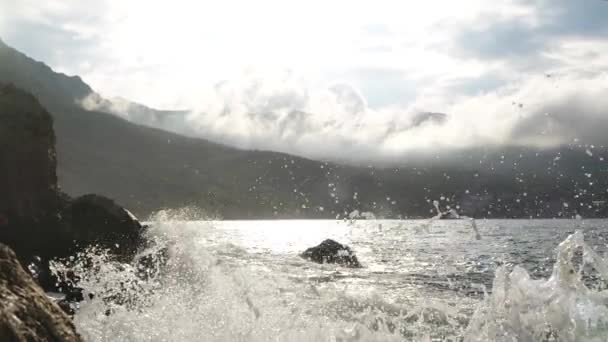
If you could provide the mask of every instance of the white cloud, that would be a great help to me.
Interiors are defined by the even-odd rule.
[[[429,102],[414,103],[409,106],[397,106],[378,109],[369,108],[359,93],[347,85],[311,85],[293,74],[284,74],[271,78],[241,77],[238,82],[226,82],[204,92],[197,108],[184,115],[176,115],[159,120],[157,116],[132,117],[135,111],[125,108],[113,107],[115,112],[122,113],[132,120],[248,149],[266,149],[325,159],[346,159],[358,162],[378,162],[395,161],[413,152],[459,149],[480,146],[520,145],[525,146],[552,147],[573,142],[575,138],[583,143],[607,144],[604,133],[608,125],[608,74],[586,75],[541,75],[513,81],[496,90],[435,104],[448,115],[440,120],[423,113]],[[437,94],[441,100],[449,97]]]
[[[352,158],[360,160],[396,158],[413,150],[457,148],[486,144],[529,144],[546,146],[564,143],[575,137],[599,140],[593,125],[566,118],[581,117],[604,126],[606,81],[608,41],[601,33],[608,28],[602,21],[602,11],[608,11],[592,0],[584,2],[508,0],[493,1],[471,0],[452,2],[433,0],[421,2],[395,1],[245,1],[197,2],[182,0],[152,2],[140,0],[124,1],[97,1],[94,5],[76,0],[43,2],[2,0],[8,2],[0,16],[0,34],[19,48],[44,54],[38,33],[53,29],[52,54],[37,56],[63,72],[80,75],[107,98],[118,96],[159,108],[191,108],[190,114],[159,117],[116,100],[104,109],[123,114],[131,120],[246,148],[270,149],[320,158]],[[428,121],[417,127],[411,127],[418,114],[427,111],[448,113],[446,122]]]
[[[53,50],[71,48],[59,56],[34,56],[45,60],[58,70],[83,76],[95,89],[108,96],[121,96],[157,107],[191,105],[193,94],[216,82],[237,77],[245,70],[293,69],[315,80],[329,81],[326,75],[345,70],[378,68],[401,70],[415,79],[463,68],[450,58],[427,49],[430,45],[443,43],[447,36],[437,25],[441,22],[458,22],[475,16],[484,8],[479,0],[468,0],[455,3],[434,0],[413,3],[387,0],[354,2],[350,1],[285,1],[267,0],[254,2],[234,0],[215,2],[196,2],[184,0],[164,1],[97,1],[93,3],[71,0],[25,1],[3,0],[9,3],[3,7],[7,23],[0,33],[19,48],[38,50],[31,45],[44,45],[34,33],[26,38],[27,29],[34,25],[50,26],[64,36],[64,41],[46,49]],[[381,53],[364,53],[365,49],[380,44],[391,48]],[[502,0],[491,6],[511,13],[513,6]],[[82,50],[85,46],[88,51],[84,57]]]

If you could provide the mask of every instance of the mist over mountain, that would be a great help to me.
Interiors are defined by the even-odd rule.
[[[603,133],[608,127],[606,112],[608,105],[605,76],[571,76],[533,75],[523,81],[505,88],[456,101],[444,111],[434,111],[435,106],[422,104],[405,107],[393,106],[377,108],[369,107],[364,97],[348,84],[336,84],[325,89],[312,87],[290,74],[283,77],[264,77],[222,82],[202,96],[195,108],[174,112],[160,120],[158,112],[153,110],[139,111],[119,101],[115,103],[93,96],[82,101],[85,108],[109,111],[134,122],[194,137],[201,137],[239,148],[270,150],[316,159],[366,165],[399,166],[399,160],[410,159],[421,153],[450,153],[485,146],[498,149],[516,146],[537,149],[553,149],[568,145],[608,145],[608,139]]]
[[[111,103],[111,109],[102,103],[98,111],[117,113],[128,120],[184,135],[201,138],[244,149],[272,150],[319,160],[393,166],[414,154],[482,147],[504,148],[511,146],[551,149],[570,144],[606,145],[608,78],[608,34],[608,6],[606,1],[536,0],[502,0],[490,4],[474,0],[450,4],[435,0],[411,6],[400,2],[364,2],[348,5],[353,16],[344,15],[343,4],[318,2],[276,6],[274,13],[252,3],[238,17],[238,25],[217,18],[234,18],[234,6],[226,3],[153,3],[142,10],[137,4],[103,0],[93,5],[75,1],[61,5],[15,1],[5,5],[0,23],[1,35],[12,45],[63,72],[80,75]],[[182,115],[160,116],[128,108],[117,96],[155,108],[186,110]],[[418,114],[446,113],[445,120],[416,124]],[[315,25],[309,25],[311,17],[317,18]]]
[[[332,142],[341,141],[342,155],[332,154],[334,162],[317,161],[282,153],[240,149],[211,141],[228,142],[216,133],[223,129],[228,135],[241,129],[257,129],[261,138],[265,133],[269,148],[278,144],[273,130],[276,126],[284,140],[291,134],[303,148],[308,143],[298,133],[302,126],[312,125],[311,130],[317,129],[314,113],[292,110],[280,114],[268,108],[283,108],[286,103],[269,101],[239,127],[227,127],[221,115],[202,121],[190,111],[159,111],[124,100],[108,100],[101,97],[78,77],[64,76],[0,42],[0,83],[11,83],[33,94],[53,116],[57,138],[59,185],[71,195],[96,192],[113,198],[137,214],[145,216],[155,210],[193,205],[227,218],[316,217],[343,217],[355,210],[372,212],[383,217],[428,217],[434,215],[433,201],[439,201],[442,209],[453,208],[466,215],[477,217],[567,217],[578,214],[588,217],[605,217],[608,184],[606,178],[608,153],[603,145],[579,142],[546,146],[534,144],[489,144],[454,148],[418,149],[406,154],[394,154],[390,164],[367,165],[364,158],[353,164],[353,154],[370,148],[355,144],[345,136],[348,131],[357,136],[356,128],[370,121],[348,122],[343,128],[344,136],[327,138]],[[423,130],[436,129],[437,139],[453,117],[453,113],[416,112],[406,121],[394,124],[395,134],[402,134],[404,127]],[[365,102],[355,103],[356,93],[340,87],[333,90],[339,100],[348,103],[351,110],[358,111]],[[323,134],[309,137],[316,140],[309,150],[323,147]],[[552,119],[565,131],[568,121]],[[522,126],[520,140],[525,141],[530,137]],[[191,135],[186,136],[153,127],[162,127]],[[340,122],[328,122],[329,127],[340,127]],[[602,107],[594,103],[599,118]],[[235,114],[230,108],[223,118]],[[324,134],[337,135],[333,129]],[[589,130],[599,132],[598,125]]]

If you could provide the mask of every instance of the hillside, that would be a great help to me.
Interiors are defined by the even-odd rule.
[[[54,72],[49,68],[0,42],[0,82],[11,83],[32,93],[53,115],[57,140],[59,184],[63,190],[74,196],[91,192],[102,194],[115,198],[137,214],[145,216],[157,209],[195,205],[226,217],[271,217],[275,212],[295,214],[302,209],[301,204],[295,205],[295,198],[301,196],[290,186],[286,192],[287,184],[302,184],[300,191],[310,194],[320,187],[326,189],[326,185],[317,184],[324,178],[325,171],[315,162],[278,153],[243,151],[199,139],[189,138],[164,131],[135,124],[108,113],[86,110],[76,104],[93,91],[81,79]],[[295,172],[285,169],[286,160],[297,165]],[[288,173],[295,173],[293,183]]]
[[[113,198],[136,214],[144,217],[156,210],[194,205],[225,218],[263,218],[330,217],[343,216],[355,209],[389,217],[428,217],[433,209],[432,200],[440,200],[442,207],[457,207],[466,214],[478,217],[548,217],[571,216],[577,213],[591,217],[606,217],[608,212],[602,201],[606,201],[606,164],[599,158],[608,158],[607,151],[597,148],[590,157],[583,148],[572,146],[546,151],[517,147],[511,147],[498,150],[489,148],[420,156],[407,161],[394,161],[398,167],[380,168],[347,166],[321,162],[274,152],[246,151],[137,124],[103,111],[87,110],[77,103],[94,91],[79,78],[62,75],[0,42],[0,82],[11,83],[35,95],[41,104],[53,115],[57,141],[59,187],[73,196],[94,192]],[[172,114],[156,111],[158,117]]]

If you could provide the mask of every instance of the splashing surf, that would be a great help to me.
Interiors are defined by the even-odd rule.
[[[122,264],[114,261],[105,251],[93,248],[75,258],[75,262],[58,266],[72,269],[82,277],[80,285],[95,295],[91,298],[86,296],[75,317],[75,324],[87,341],[382,341],[437,341],[605,341],[608,335],[608,294],[605,289],[589,284],[590,277],[608,282],[608,264],[584,241],[582,232],[577,231],[559,245],[552,275],[546,279],[533,279],[521,266],[503,265],[496,270],[492,289],[469,315],[463,315],[459,308],[428,298],[407,302],[387,298],[374,291],[363,291],[354,283],[341,287],[335,279],[365,277],[324,265],[313,265],[291,256],[284,256],[289,261],[279,266],[262,254],[253,253],[237,245],[215,239],[212,221],[188,224],[165,213],[153,222],[148,233],[149,246],[141,252],[132,264]]]
[[[585,268],[594,270],[604,281],[608,280],[608,264],[591,248],[585,243],[582,231],[576,231],[557,247],[557,258],[551,277],[546,280],[533,280],[524,268],[515,265],[511,270],[506,265],[497,269],[493,287],[493,292],[480,306],[472,318],[464,338],[470,341],[605,341],[608,337],[608,292],[587,287],[583,280]],[[577,255],[582,257],[577,264]]]

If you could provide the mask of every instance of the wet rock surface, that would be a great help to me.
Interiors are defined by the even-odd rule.
[[[69,282],[58,278],[49,268],[49,260],[66,258],[74,255],[88,246],[97,245],[108,250],[119,259],[127,261],[135,254],[140,244],[143,227],[134,216],[112,200],[102,196],[90,194],[74,199],[61,192],[57,184],[55,138],[52,117],[34,96],[10,84],[0,84],[0,206],[0,242],[10,247],[16,254],[22,266],[30,271],[40,286],[47,291],[64,293],[70,302],[79,300],[82,291],[77,286],[77,274],[72,276]],[[60,277],[70,279],[67,274]]]
[[[0,226],[10,224],[12,220],[28,217],[35,221],[43,219],[55,211],[60,203],[60,199],[57,195],[56,156],[55,149],[55,137],[52,117],[38,102],[33,96],[11,85],[0,85],[0,188],[2,192],[0,199]]]
[[[139,246],[141,241],[142,225],[127,211],[112,200],[105,197],[93,194],[89,194],[80,197],[72,201],[60,214],[63,220],[68,223],[69,230],[67,233],[78,245],[83,246],[95,244],[108,249],[120,256],[127,257],[133,256]]]
[[[344,266],[357,268],[361,266],[356,256],[351,249],[347,246],[330,239],[327,239],[317,246],[305,250],[300,256],[305,259],[318,263],[327,263],[338,264]]]
[[[31,276],[22,268],[13,251],[5,245],[0,243],[0,341],[13,342],[63,341],[69,342],[81,340],[70,318],[63,312],[61,308],[50,300],[39,286],[35,284]]]

